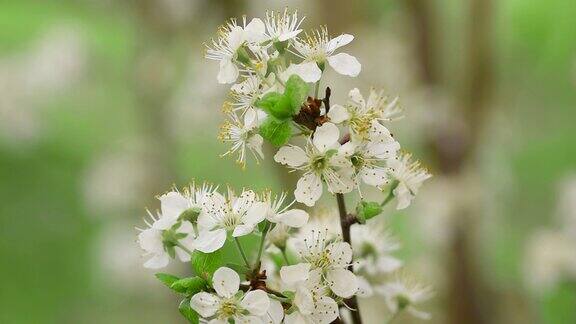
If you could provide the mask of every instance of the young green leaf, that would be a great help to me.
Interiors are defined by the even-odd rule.
[[[191,308],[190,303],[190,298],[186,298],[180,302],[179,308],[179,312],[187,319],[189,323],[194,324],[198,324],[199,322],[199,316],[197,312]]]
[[[301,106],[306,100],[308,95],[309,89],[309,85],[305,82],[297,75],[291,75],[286,83],[284,96],[290,100],[290,105],[292,109],[292,115],[297,114]]]
[[[219,268],[224,265],[223,257],[220,249],[212,253],[203,253],[199,251],[194,251],[192,257],[192,267],[195,274],[208,281],[210,281],[214,272]]]
[[[173,290],[177,292],[182,293],[189,295],[193,295],[203,290],[207,287],[207,281],[202,278],[198,277],[190,277],[188,278],[184,278],[176,281],[169,287]]]
[[[170,288],[172,284],[180,279],[179,277],[170,274],[164,273],[156,273],[155,275],[157,279],[158,279],[165,285]]]
[[[289,121],[280,121],[272,117],[268,117],[262,124],[259,129],[262,137],[267,140],[272,144],[276,146],[281,146],[287,143],[291,137],[292,131]]]

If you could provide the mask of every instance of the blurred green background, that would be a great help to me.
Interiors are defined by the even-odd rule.
[[[3,0],[0,9],[0,323],[184,323],[177,313],[177,300],[153,278],[153,272],[144,270],[135,238],[146,208],[159,208],[154,196],[175,185],[182,186],[192,179],[258,188],[289,189],[294,180],[267,159],[259,167],[252,163],[242,172],[231,159],[218,157],[227,148],[216,140],[226,89],[216,83],[217,64],[203,59],[203,43],[213,36],[219,24],[231,16],[263,16],[266,9],[296,8],[306,17],[305,27],[327,24],[332,34],[347,32],[356,36],[349,50],[364,66],[359,79],[329,76],[335,100],[343,100],[350,88],[383,87],[388,94],[400,96],[408,117],[391,127],[404,147],[426,163],[435,177],[422,190],[415,205],[402,213],[389,212],[390,227],[404,243],[402,253],[410,270],[434,285],[437,295],[427,307],[433,314],[433,323],[576,323],[576,24],[576,2],[567,0],[326,0],[319,1],[209,0],[55,1]],[[381,323],[382,299],[362,300],[369,323]],[[175,266],[169,271],[185,273],[185,266]]]

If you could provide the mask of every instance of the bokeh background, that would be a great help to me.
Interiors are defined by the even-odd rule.
[[[269,159],[242,172],[232,160],[218,157],[227,148],[216,140],[226,89],[215,81],[217,64],[203,59],[203,44],[226,18],[239,15],[262,16],[267,9],[297,8],[306,17],[305,27],[327,24],[332,34],[346,32],[357,36],[349,49],[364,66],[359,78],[328,76],[336,99],[344,100],[349,88],[381,87],[390,95],[400,95],[407,117],[391,127],[403,145],[426,164],[435,176],[422,189],[416,203],[404,212],[386,211],[390,229],[403,241],[402,255],[411,271],[435,287],[436,297],[424,307],[435,316],[430,323],[576,323],[576,6],[576,1],[562,0],[324,0],[317,1],[211,0],[62,0],[58,1],[2,0],[0,6],[0,323],[184,323],[177,311],[178,300],[141,266],[142,260],[135,238],[146,208],[159,208],[154,196],[174,184],[181,186],[194,179],[259,188],[288,189],[295,181]],[[381,298],[361,301],[368,323],[383,323]],[[186,274],[186,266],[175,266],[170,271]],[[416,321],[402,316],[400,322],[411,323]]]

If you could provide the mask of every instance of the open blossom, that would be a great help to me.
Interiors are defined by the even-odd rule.
[[[222,141],[227,142],[231,144],[231,148],[221,156],[237,153],[238,155],[236,162],[244,167],[246,164],[246,160],[247,150],[251,153],[257,162],[264,157],[262,150],[263,140],[262,136],[258,133],[258,124],[260,119],[255,109],[249,109],[244,113],[243,121],[235,112],[230,112],[228,116],[230,120],[225,122],[221,127],[221,131],[219,137]]]
[[[264,199],[267,206],[266,219],[273,223],[283,224],[284,225],[295,228],[299,228],[303,226],[307,223],[309,216],[306,211],[299,209],[289,209],[293,203],[283,206],[287,196],[283,193],[276,197],[273,197],[269,191]]]
[[[276,162],[287,165],[291,168],[304,171],[303,176],[298,180],[296,189],[294,193],[296,200],[309,206],[313,206],[317,200],[321,197],[323,189],[322,181],[326,182],[329,191],[335,193],[341,193],[350,192],[354,187],[352,176],[352,163],[344,156],[339,153],[340,143],[338,142],[339,136],[339,130],[333,123],[326,123],[317,128],[313,139],[308,141],[306,147],[306,151],[297,146],[291,145],[281,147],[274,157]]]
[[[266,316],[268,310],[270,305],[270,300],[267,294],[261,290],[256,290],[250,291],[244,294],[239,291],[240,283],[240,276],[233,270],[226,267],[221,267],[214,273],[212,282],[216,294],[201,292],[194,295],[190,301],[190,306],[203,318],[214,324],[227,323],[232,319],[236,323],[262,323],[260,317]]]
[[[305,61],[300,65],[304,68],[300,71],[300,75],[305,82],[315,82],[319,80],[327,62],[334,70],[340,74],[355,77],[361,72],[361,65],[355,57],[345,53],[333,54],[337,49],[350,43],[355,37],[349,34],[343,34],[334,38],[330,38],[326,27],[323,27],[308,35],[303,39],[298,38],[293,42],[294,54],[301,57]]]
[[[250,190],[245,190],[238,196],[229,188],[227,197],[215,192],[211,196],[210,200],[206,207],[207,212],[198,218],[199,235],[196,241],[196,245],[197,249],[205,253],[209,253],[219,249],[224,245],[228,232],[234,237],[244,236],[251,233],[254,229],[265,217],[266,205],[258,201],[255,193]]]
[[[168,229],[172,226],[179,220],[193,222],[198,217],[205,212],[205,205],[212,194],[218,188],[216,187],[205,184],[198,188],[195,184],[192,184],[182,192],[182,193],[176,190],[171,191],[162,195],[158,198],[161,204],[161,216],[154,224],[155,228],[164,230]]]
[[[416,308],[417,304],[421,303],[431,298],[433,294],[432,290],[408,279],[404,278],[400,279],[400,278],[376,288],[377,291],[384,296],[386,304],[392,313],[396,313],[404,310],[416,317],[422,319],[430,319],[430,314]]]
[[[228,101],[224,103],[224,109],[232,108],[230,109],[235,112],[239,111],[242,116],[248,111],[257,109],[255,104],[268,89],[264,80],[255,75],[248,75],[242,82],[235,84],[231,87],[230,97],[233,101]]]
[[[303,263],[308,265],[310,270],[317,270],[320,272],[322,281],[336,295],[343,298],[348,298],[354,295],[358,289],[358,285],[355,274],[347,268],[352,262],[353,251],[349,243],[344,242],[328,240],[328,230],[320,231],[311,230],[296,246],[297,251]],[[299,268],[283,267],[285,275],[297,276],[303,266]]]
[[[387,97],[382,95],[382,91],[378,92],[374,89],[370,89],[370,94],[367,101],[356,87],[349,92],[349,100],[346,106],[334,105],[330,108],[327,114],[331,122],[338,124],[343,123],[348,125],[352,137],[358,137],[362,140],[368,139],[369,132],[373,126],[375,121],[379,122],[390,121],[401,117],[402,109],[398,106],[398,102],[397,98],[390,101]]]
[[[376,276],[391,273],[399,269],[402,266],[403,262],[390,254],[399,249],[401,245],[389,235],[382,224],[372,222],[365,225],[357,224],[351,227],[352,247],[353,245],[355,258],[358,262],[358,269],[365,272],[367,275]]]
[[[194,251],[195,240],[195,233],[192,224],[188,222],[178,222],[178,220],[173,218],[166,220],[162,214],[155,218],[149,213],[151,219],[154,220],[152,224],[147,222],[148,228],[141,231],[138,236],[138,242],[140,246],[145,252],[145,256],[150,257],[144,264],[144,268],[157,269],[162,268],[168,265],[170,257],[176,255],[183,262],[187,262],[191,260],[188,251]],[[185,251],[181,246],[189,250]]]
[[[212,40],[211,45],[207,45],[206,58],[219,61],[219,72],[217,78],[218,82],[222,84],[227,84],[234,83],[240,74],[240,70],[238,66],[243,59],[242,57],[243,53],[239,53],[242,46],[246,43],[256,43],[264,39],[265,25],[261,19],[255,18],[250,21],[247,25],[245,16],[241,27],[238,23],[236,19],[232,19],[225,25],[220,28],[218,39]]]
[[[266,25],[266,35],[272,42],[283,42],[291,39],[297,36],[302,30],[300,26],[304,18],[298,18],[298,14],[297,11],[289,12],[286,7],[283,13],[272,11],[266,12],[265,27]]]
[[[390,176],[392,180],[397,181],[397,185],[393,192],[398,201],[397,205],[397,209],[403,209],[409,206],[416,195],[420,187],[424,181],[432,176],[424,169],[420,167],[420,163],[417,161],[411,161],[411,154],[403,154],[394,159],[389,160]]]
[[[322,274],[320,269],[310,270],[310,264],[304,263],[294,265],[281,267],[280,276],[283,282],[290,290],[295,292],[293,302],[293,306],[295,306],[295,311],[285,316],[285,324],[298,324],[302,323],[309,324],[325,324],[330,323],[338,317],[338,305],[334,299],[330,297],[329,290],[322,281]]]
[[[341,147],[341,152],[350,159],[355,171],[356,183],[359,184],[360,180],[365,183],[372,186],[380,186],[386,183],[389,178],[386,162],[395,157],[400,147],[399,143],[394,139],[385,127],[376,122],[371,129],[371,140],[367,141],[361,141],[353,140],[346,143]]]

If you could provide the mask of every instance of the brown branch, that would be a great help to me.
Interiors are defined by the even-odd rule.
[[[336,193],[336,196],[339,213],[342,232],[343,241],[352,244],[351,240],[350,229],[352,224],[348,221],[349,215],[346,210],[346,208],[343,193]],[[352,319],[354,324],[361,324],[362,322],[361,316],[356,296],[354,296],[344,301],[350,309],[356,310],[351,312]],[[348,265],[348,270],[354,271],[352,264]]]

